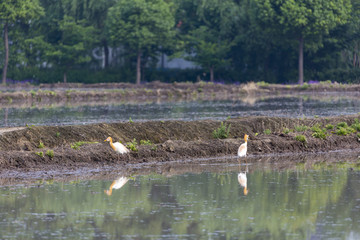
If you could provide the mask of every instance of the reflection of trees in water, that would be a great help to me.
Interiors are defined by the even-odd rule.
[[[359,232],[358,224],[359,218],[359,203],[355,200],[360,198],[359,181],[358,174],[344,171],[335,172],[331,170],[307,171],[292,171],[252,170],[250,165],[251,177],[251,194],[244,196],[237,180],[238,172],[218,173],[209,173],[176,175],[169,178],[160,175],[138,176],[136,181],[128,182],[129,186],[121,189],[121,194],[109,198],[103,194],[103,189],[108,188],[110,183],[93,181],[70,184],[55,183],[49,186],[42,185],[38,188],[2,188],[0,203],[5,218],[22,220],[33,228],[23,228],[8,224],[2,227],[2,231],[9,232],[21,231],[31,237],[35,228],[36,232],[55,232],[61,229],[73,228],[77,231],[70,234],[88,235],[106,234],[115,238],[126,235],[144,238],[150,234],[156,236],[186,235],[191,234],[197,238],[207,238],[213,234],[230,238],[242,237],[246,238],[259,237],[281,239],[288,234],[295,234],[301,238],[315,231],[315,224],[328,216],[338,217],[339,221],[350,218],[345,227],[338,226],[338,231],[347,232],[349,223],[354,231]],[[51,221],[47,220],[47,216],[40,213],[51,213]],[[39,213],[32,215],[26,214],[30,212]],[[30,223],[38,222],[35,227]],[[331,229],[330,225],[325,227]]]

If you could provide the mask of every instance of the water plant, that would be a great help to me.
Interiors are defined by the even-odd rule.
[[[54,156],[54,151],[52,150],[48,150],[46,153],[46,155],[50,157],[51,158],[55,157]]]
[[[306,142],[307,144],[307,140],[305,136],[303,135],[297,135],[296,137],[295,135],[295,140],[296,140],[305,144]]]
[[[131,117],[129,117],[129,123],[133,123],[133,121]]]
[[[221,124],[219,128],[214,130],[213,133],[213,137],[219,139],[224,139],[228,137],[229,135],[231,125],[230,123],[227,127],[227,124],[222,122],[221,123]]]
[[[135,137],[131,142],[126,143],[127,147],[131,150],[136,152],[138,151],[137,146],[137,142]]]

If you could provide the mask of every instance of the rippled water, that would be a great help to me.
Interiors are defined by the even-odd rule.
[[[209,169],[195,173],[188,172],[170,176],[155,174],[132,176],[117,176],[118,190],[114,184],[111,193],[105,191],[111,188],[113,181],[40,182],[36,184],[8,186],[0,187],[0,239],[360,239],[360,169],[340,164],[324,168],[320,166],[306,170],[302,164],[291,170],[273,170],[257,165],[241,165],[229,164],[226,170],[219,172],[214,164],[214,172]],[[238,180],[239,172],[247,174],[247,195]]]
[[[131,118],[134,121],[157,120],[172,120],[176,119],[183,120],[216,119],[223,119],[229,116],[233,117],[261,115],[270,116],[301,117],[328,116],[354,114],[360,112],[360,97],[348,96],[344,95],[338,96],[329,96],[321,98],[313,96],[289,97],[284,97],[261,99],[246,98],[242,100],[210,101],[168,102],[159,103],[153,102],[149,103],[127,104],[106,104],[88,105],[74,106],[44,107],[4,108],[0,110],[0,127],[9,126],[42,125],[85,124],[91,123],[127,121]]]

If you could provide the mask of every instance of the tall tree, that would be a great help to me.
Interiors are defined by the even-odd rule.
[[[141,76],[141,59],[144,52],[152,53],[160,51],[162,47],[167,45],[171,40],[175,34],[174,28],[175,24],[174,14],[172,10],[171,5],[168,1],[160,0],[135,0],[131,1],[125,0],[119,0],[114,6],[109,9],[108,24],[109,35],[114,45],[119,44],[126,48],[131,50],[136,56],[136,84],[140,84]]]
[[[298,43],[298,71],[299,75],[298,80],[299,85],[304,83],[304,62],[303,58],[304,52],[304,46],[305,40],[309,41],[313,47],[319,48],[322,44],[322,38],[329,33],[330,30],[341,24],[345,24],[350,16],[351,8],[351,4],[350,0],[278,0],[255,0],[259,9],[260,16],[264,24],[269,25],[281,31],[284,36],[291,39],[297,39]]]
[[[2,0],[0,3],[0,20],[3,24],[4,42],[5,54],[3,71],[2,76],[2,84],[6,84],[7,71],[8,67],[9,57],[9,41],[8,37],[9,27],[18,22],[24,22],[28,23],[32,20],[37,18],[43,14],[43,10],[38,1],[39,0]]]
[[[177,15],[181,24],[180,28],[186,39],[186,56],[185,54],[186,59],[191,60],[210,72],[210,81],[214,81],[214,69],[227,65],[225,64],[229,62],[229,55],[230,50],[233,45],[236,34],[233,33],[239,19],[239,6],[232,0],[226,0],[222,1],[214,0],[203,0],[193,1],[185,0],[179,2],[180,8]]]
[[[65,16],[63,20],[59,21],[59,37],[52,42],[47,42],[47,46],[45,49],[45,54],[47,57],[48,61],[58,66],[63,69],[63,80],[65,84],[67,81],[67,72],[70,68],[79,64],[85,63],[90,61],[91,59],[89,52],[91,52],[89,46],[91,46],[94,40],[92,36],[93,36],[94,28],[91,26],[85,26],[84,21],[80,21],[76,22],[73,17]]]

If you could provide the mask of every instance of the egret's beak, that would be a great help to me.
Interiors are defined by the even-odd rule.
[[[248,190],[245,186],[244,191],[244,195],[247,195],[248,194]]]
[[[108,141],[106,140],[108,139],[104,140],[104,142]]]

